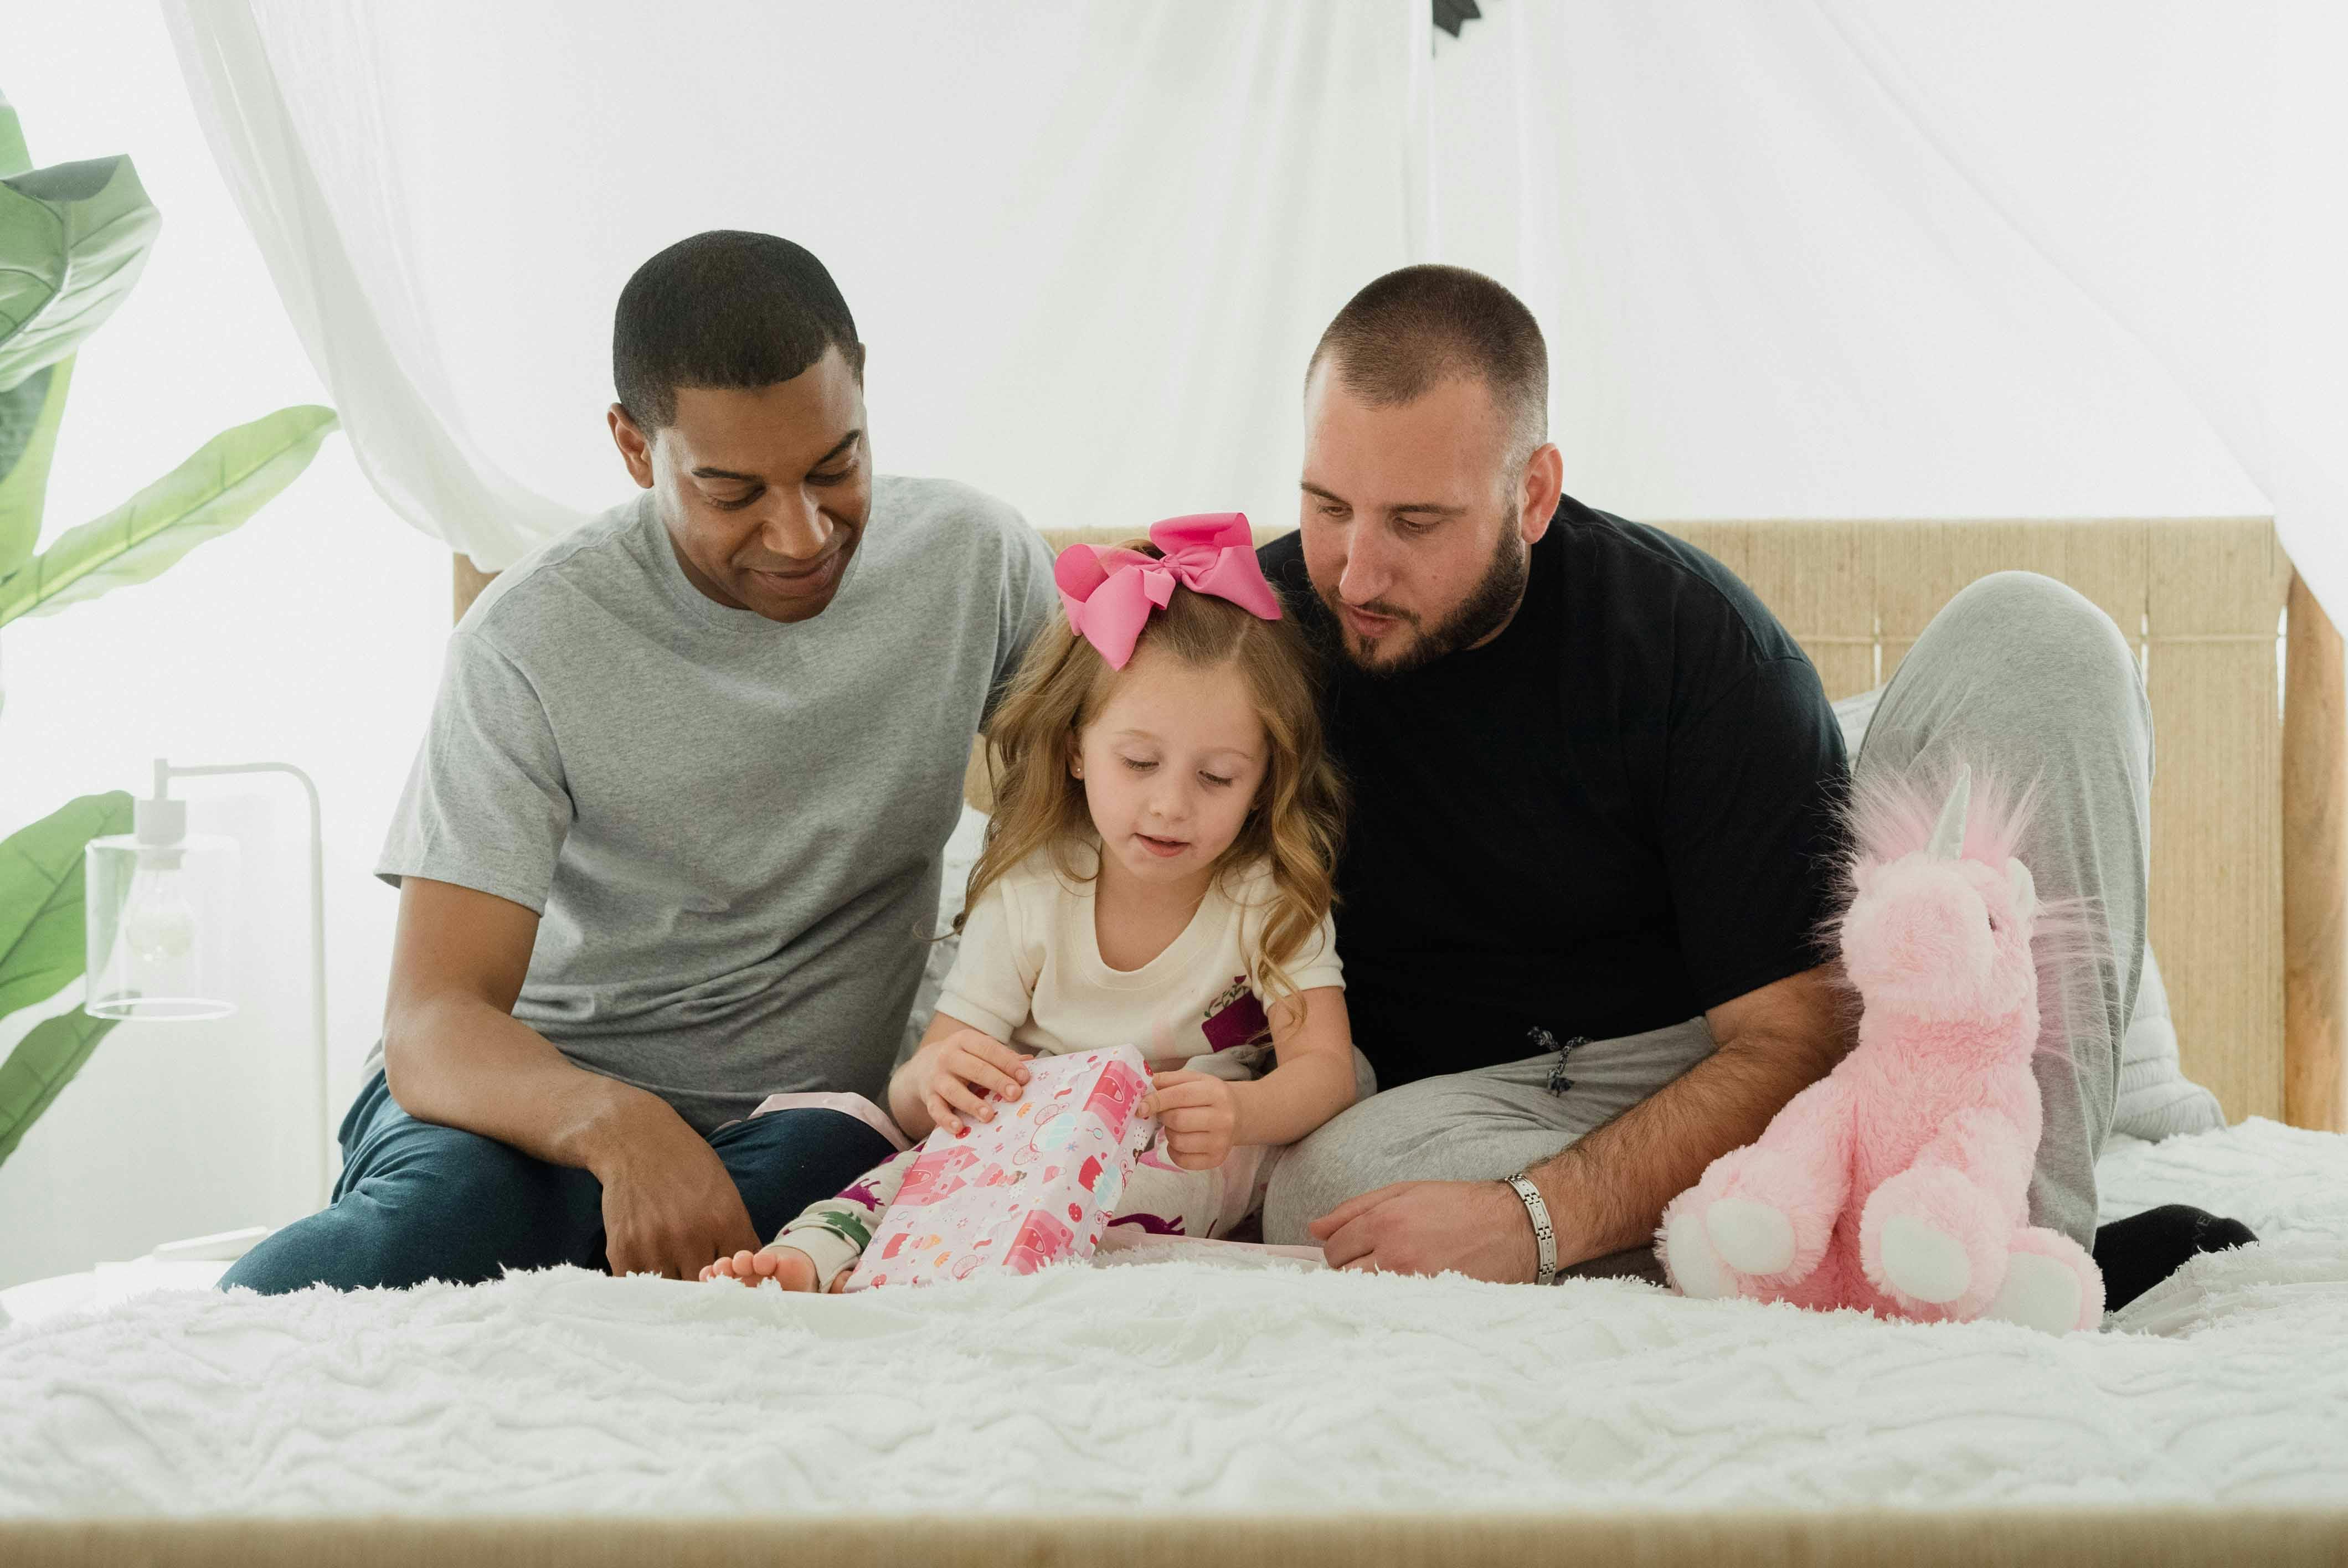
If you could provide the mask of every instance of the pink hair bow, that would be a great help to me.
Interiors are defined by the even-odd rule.
[[[1148,538],[1165,554],[1158,559],[1130,549],[1071,545],[1056,559],[1054,574],[1070,625],[1097,649],[1114,670],[1125,668],[1152,610],[1167,606],[1178,586],[1226,600],[1264,620],[1282,619],[1278,596],[1261,572],[1246,516],[1239,513],[1194,515],[1167,519],[1150,526]]]

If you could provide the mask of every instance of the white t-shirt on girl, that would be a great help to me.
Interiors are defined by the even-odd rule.
[[[1141,1050],[1153,1071],[1173,1070],[1192,1058],[1262,1043],[1271,1038],[1254,948],[1272,899],[1270,868],[1261,863],[1220,875],[1185,930],[1148,965],[1129,972],[1111,968],[1100,956],[1094,914],[1098,847],[1089,845],[1070,856],[1082,879],[1063,876],[1049,848],[1033,855],[994,882],[968,914],[956,962],[939,996],[938,1009],[1026,1051],[1050,1055],[1129,1043]],[[1281,967],[1297,991],[1344,985],[1331,917]]]

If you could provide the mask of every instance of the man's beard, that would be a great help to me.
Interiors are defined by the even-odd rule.
[[[1418,615],[1378,601],[1356,607],[1370,613],[1394,617],[1416,632],[1405,651],[1387,661],[1365,655],[1395,634],[1366,644],[1344,627],[1340,600],[1333,590],[1322,589],[1321,595],[1338,628],[1340,643],[1350,664],[1368,674],[1384,680],[1416,671],[1452,653],[1484,641],[1508,623],[1519,604],[1529,575],[1529,549],[1518,529],[1506,528],[1485,575],[1464,601],[1432,631],[1426,630]]]

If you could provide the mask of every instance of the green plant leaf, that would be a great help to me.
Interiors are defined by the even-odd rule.
[[[0,580],[30,560],[38,543],[49,471],[75,361],[70,357],[38,371],[0,396]]]
[[[0,94],[0,179],[26,172],[32,167],[17,113],[4,94]]]
[[[51,166],[0,178],[0,388],[13,387],[36,370],[65,358],[108,317],[136,282],[161,222],[128,158],[117,157]]]
[[[218,435],[166,477],[108,514],[67,532],[38,557],[0,582],[0,626],[26,614],[48,613],[118,588],[149,580],[198,545],[242,524],[302,472],[339,420],[333,408],[297,405]]]
[[[42,1115],[94,1050],[100,1040],[118,1020],[93,1018],[78,1008],[44,1021],[26,1033],[0,1067],[0,1163],[5,1163],[33,1123]]]
[[[84,972],[84,847],[92,838],[131,831],[133,820],[131,796],[119,791],[77,798],[0,842],[0,1018],[53,996]]]

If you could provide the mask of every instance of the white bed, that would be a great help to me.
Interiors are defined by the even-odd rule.
[[[2348,1504],[2348,1139],[2262,1122],[2156,1144],[2125,1139],[2104,1161],[2107,1218],[2174,1199],[2244,1217],[2261,1244],[2202,1259],[2116,1316],[2106,1334],[2057,1338],[1997,1325],[1920,1327],[1735,1302],[1694,1303],[1628,1281],[1569,1281],[1551,1290],[1186,1262],[1060,1270],[911,1293],[819,1298],[551,1270],[475,1288],[263,1298],[171,1288],[93,1307],[14,1298],[29,1320],[0,1334],[0,1516],[473,1514],[692,1516],[779,1512],[922,1517],[1129,1510],[1431,1512],[1640,1506]]]
[[[2294,599],[2288,704],[2278,723],[2274,627],[2290,574],[2263,521],[2171,522],[1702,524],[1683,529],[1747,578],[1802,639],[1838,698],[1874,686],[1950,591],[1985,571],[2027,566],[2070,580],[2141,639],[2163,750],[2155,785],[2154,942],[2168,972],[2186,1076],[2212,1089],[2236,1127],[2155,1143],[2117,1140],[2101,1163],[2106,1218],[2181,1201],[2248,1221],[2260,1245],[2198,1260],[2094,1334],[2056,1339],[1996,1325],[1925,1327],[1672,1297],[1635,1282],[1570,1281],[1552,1289],[1172,1263],[1058,1270],[907,1295],[813,1298],[553,1271],[465,1290],[226,1298],[201,1290],[213,1268],[134,1265],[6,1293],[17,1326],[0,1331],[0,1563],[749,1563],[1318,1568],[1623,1561],[1655,1568],[1853,1564],[2348,1563],[2348,1136],[2282,1125],[2343,1126],[2340,796],[2348,793],[2336,638]]]

